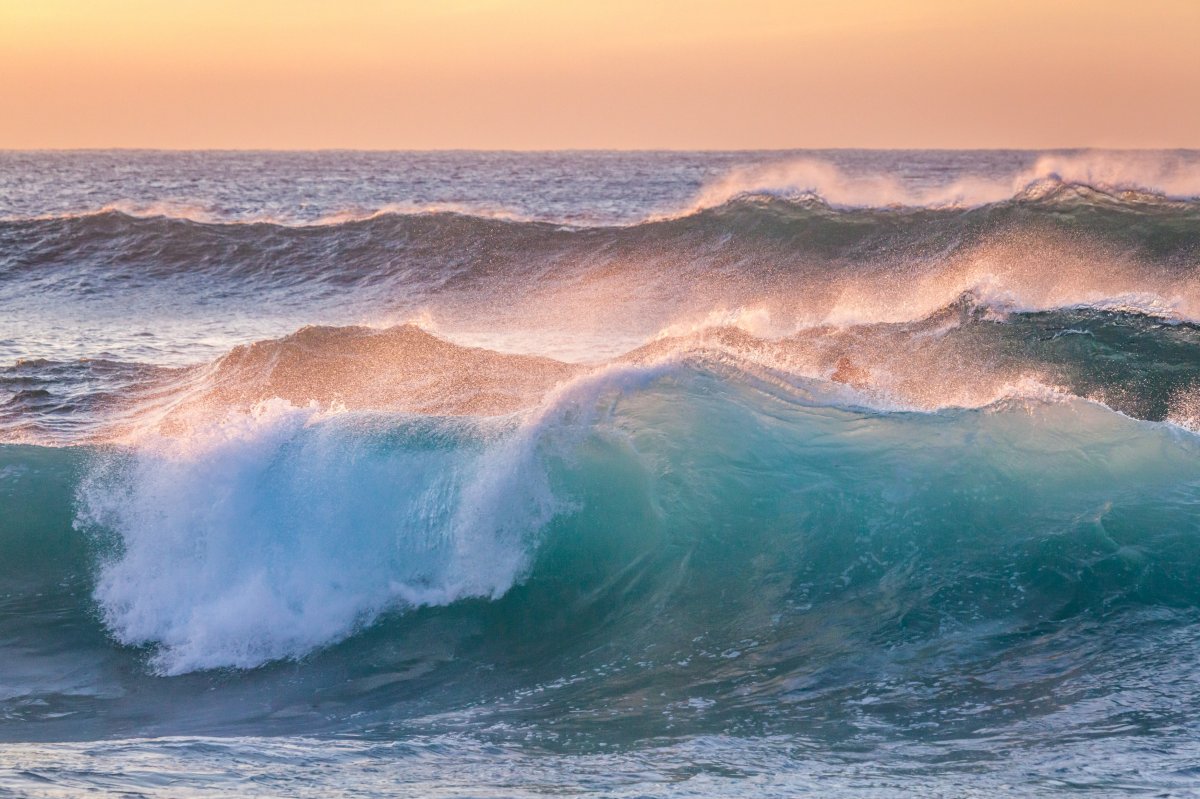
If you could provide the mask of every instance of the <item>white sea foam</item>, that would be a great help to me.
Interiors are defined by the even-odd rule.
[[[272,401],[186,436],[145,441],[130,459],[92,475],[81,490],[81,525],[98,525],[119,537],[118,553],[102,567],[95,594],[110,630],[125,644],[157,644],[156,667],[166,675],[224,666],[252,667],[277,658],[301,656],[316,647],[338,641],[392,607],[447,603],[466,596],[496,596],[506,591],[527,567],[531,541],[555,510],[536,460],[537,429],[490,430],[460,423],[454,428],[435,421],[380,421]]]

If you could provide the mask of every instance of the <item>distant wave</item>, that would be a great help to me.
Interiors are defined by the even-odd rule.
[[[0,215],[0,223],[80,219],[115,214],[136,219],[165,219],[209,225],[268,225],[284,227],[329,227],[387,216],[414,216],[430,214],[451,214],[512,221],[537,221],[536,218],[508,209],[475,204],[444,202],[425,203],[405,202],[391,203],[371,208],[348,208],[315,217],[299,215],[231,211],[194,203],[159,201],[149,203],[127,200],[105,204],[98,207],[61,213],[47,213],[31,215],[10,214]]]
[[[1143,198],[1192,200],[1200,198],[1200,165],[1160,153],[1114,153],[1094,152],[1075,155],[1049,155],[1040,157],[1034,166],[1008,179],[962,177],[946,185],[922,189],[905,186],[895,175],[879,174],[852,175],[827,162],[808,158],[738,169],[705,187],[680,215],[718,206],[745,195],[817,198],[835,206],[854,208],[914,207],[939,208],[970,208],[1016,199],[1037,199],[1069,187],[1085,188],[1101,194]]]
[[[198,222],[162,216],[138,217],[115,211],[61,218],[0,222],[6,245],[0,274],[17,275],[33,269],[41,280],[58,269],[71,270],[73,287],[93,268],[107,274],[123,272],[133,279],[205,274],[283,284],[315,279],[344,285],[402,275],[415,290],[425,281],[452,286],[475,275],[513,281],[623,270],[650,282],[664,263],[678,262],[680,272],[697,279],[728,270],[735,261],[745,266],[737,280],[761,279],[764,271],[798,273],[819,262],[833,263],[833,281],[848,263],[863,267],[885,263],[922,272],[960,273],[967,261],[990,262],[993,275],[1011,270],[1013,258],[1023,260],[1022,271],[1053,262],[1039,279],[1045,282],[1066,266],[1084,281],[1110,284],[1117,271],[1139,271],[1150,282],[1118,291],[1105,284],[1105,295],[1156,291],[1166,275],[1150,276],[1155,270],[1191,271],[1200,261],[1200,203],[1175,201],[1159,195],[1110,194],[1088,186],[1056,183],[1027,187],[1018,197],[970,209],[842,208],[829,206],[815,197],[784,199],[772,195],[739,194],[717,206],[700,208],[684,216],[617,227],[565,227],[554,223],[473,216],[444,211],[412,214],[384,213],[308,227]],[[1102,264],[1083,275],[1081,261]],[[1179,284],[1185,298],[1190,280]]]
[[[129,199],[59,214],[0,214],[0,223],[77,219],[114,213],[140,219],[162,218],[209,224],[272,225],[290,227],[328,227],[385,217],[448,214],[515,222],[540,222],[579,228],[636,226],[645,223],[686,217],[746,198],[759,197],[798,202],[818,202],[841,209],[968,209],[1011,201],[1057,199],[1070,200],[1073,190],[1122,202],[1188,202],[1200,200],[1200,167],[1194,161],[1160,152],[1117,153],[1098,151],[1071,155],[1044,155],[1031,167],[1007,178],[965,176],[943,185],[920,188],[907,184],[891,173],[850,173],[827,161],[804,158],[737,168],[702,187],[689,203],[676,210],[650,214],[642,219],[618,224],[584,216],[539,216],[493,205],[459,202],[395,202],[372,207],[349,207],[317,215],[224,209],[184,200],[144,202]]]

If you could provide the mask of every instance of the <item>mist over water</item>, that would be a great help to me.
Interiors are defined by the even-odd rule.
[[[561,794],[594,791],[607,795],[1040,794],[1062,790],[1185,792],[1196,786],[1200,584],[1200,155],[1193,153],[857,152],[793,153],[0,153],[0,570],[0,792],[63,797],[96,787],[155,795]]]

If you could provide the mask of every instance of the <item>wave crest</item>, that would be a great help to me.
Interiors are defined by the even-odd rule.
[[[909,207],[922,208],[958,208],[975,207],[1012,200],[1045,199],[1071,187],[1086,188],[1103,195],[1123,195],[1125,199],[1200,199],[1200,166],[1181,157],[1158,153],[1116,153],[1099,151],[1070,155],[1042,155],[1033,166],[1009,178],[962,177],[944,185],[915,189],[892,174],[850,174],[830,162],[808,158],[735,169],[702,189],[679,216],[726,204],[741,197],[757,195],[796,199],[816,198],[835,206],[865,208]]]

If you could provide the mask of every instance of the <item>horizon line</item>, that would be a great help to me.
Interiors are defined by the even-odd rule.
[[[636,148],[614,147],[515,148],[460,147],[422,148],[323,147],[305,148],[281,147],[181,147],[125,146],[38,147],[0,147],[0,153],[97,153],[102,152],[211,153],[447,153],[567,154],[572,153],[643,153],[684,154],[773,153],[807,152],[1105,152],[1200,152],[1200,146],[1118,147],[1086,145],[1039,147],[850,147],[846,146],[828,147],[815,146],[744,148],[676,148],[658,147]]]

